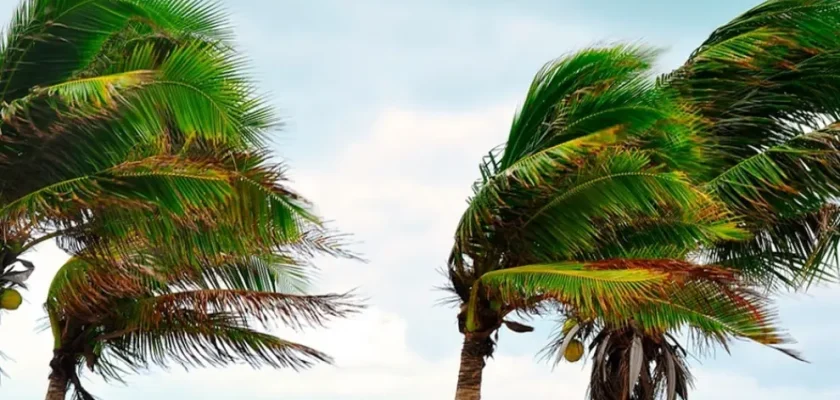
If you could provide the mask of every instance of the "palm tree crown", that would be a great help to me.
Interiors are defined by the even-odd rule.
[[[245,64],[229,45],[228,25],[216,5],[195,0],[33,1],[23,2],[6,33],[0,53],[0,83],[3,87],[0,129],[0,224],[7,269],[17,262],[17,256],[44,240],[56,238],[61,246],[71,252],[99,247],[110,252],[131,251],[137,241],[167,246],[166,255],[194,263],[201,254],[266,250],[294,241],[318,251],[341,252],[309,209],[306,201],[282,185],[284,168],[270,160],[263,145],[267,133],[278,123],[243,71]]]

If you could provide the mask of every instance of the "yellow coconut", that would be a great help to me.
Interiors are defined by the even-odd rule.
[[[22,301],[22,297],[20,293],[16,290],[12,289],[4,289],[0,295],[0,308],[10,310],[15,310],[21,305]]]
[[[564,323],[562,327],[562,333],[565,334],[569,332],[572,328],[578,324],[577,320],[570,318],[564,322]]]
[[[565,359],[570,362],[575,362],[581,359],[584,351],[583,343],[578,340],[572,340],[569,344],[565,350],[564,355]]]

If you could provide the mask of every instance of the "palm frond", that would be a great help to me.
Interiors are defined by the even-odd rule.
[[[838,226],[840,211],[835,204],[820,205],[814,210],[806,208],[800,213],[784,216],[751,228],[756,233],[751,240],[738,242],[720,243],[707,249],[699,255],[708,262],[726,266],[738,270],[747,278],[769,289],[777,288],[780,283],[787,287],[796,289],[811,283],[815,280],[826,280],[836,276],[837,267],[840,263],[837,250],[838,244]]]
[[[570,176],[562,186],[555,188],[547,195],[540,199],[536,208],[531,210],[525,209],[524,221],[519,229],[526,242],[532,242],[541,247],[534,249],[539,259],[547,260],[560,255],[570,255],[594,250],[595,243],[601,234],[600,221],[610,221],[614,223],[642,218],[656,218],[662,214],[661,210],[674,209],[703,209],[712,204],[711,199],[690,183],[683,173],[663,171],[651,167],[648,155],[638,151],[615,151],[603,153],[583,166],[577,174]]]
[[[743,228],[741,220],[726,210],[715,205],[704,208],[696,209],[664,210],[659,216],[650,218],[639,218],[631,220],[605,221],[600,227],[600,238],[595,251],[579,254],[578,259],[597,260],[622,258],[663,259],[685,259],[697,251],[698,247],[712,247],[750,239],[752,234]]]
[[[171,310],[189,309],[199,313],[227,312],[232,314],[252,317],[268,327],[277,323],[297,329],[305,327],[324,326],[327,320],[345,317],[359,309],[349,294],[309,296],[270,292],[263,292],[244,289],[233,290],[229,289],[204,289],[200,290],[177,291],[152,297],[148,302],[140,301],[138,307],[149,307],[141,314],[152,320],[158,319],[160,315],[168,315]],[[138,320],[144,319],[138,316]],[[137,321],[142,325],[143,321]]]
[[[589,49],[547,64],[535,77],[524,103],[516,115],[500,165],[505,168],[524,156],[543,149],[551,143],[562,141],[562,137],[556,137],[557,130],[551,128],[569,129],[568,123],[588,124],[587,130],[582,124],[575,131],[580,135],[599,131],[615,125],[632,122],[621,119],[607,118],[617,106],[619,111],[633,111],[632,105],[644,105],[644,97],[638,97],[645,89],[645,76],[649,71],[656,52],[648,49],[628,46],[617,46],[609,49]],[[607,111],[603,119],[598,115],[598,111]],[[601,127],[594,129],[592,122]],[[571,139],[577,135],[569,133]],[[571,117],[570,122],[565,119]],[[586,118],[595,116],[599,118]]]
[[[307,295],[265,290],[276,286],[277,272],[251,257],[237,261],[222,255],[215,264],[209,262],[201,267],[158,265],[152,251],[138,251],[134,256],[114,265],[106,259],[74,257],[61,268],[50,286],[47,308],[58,351],[71,357],[78,366],[84,360],[91,369],[107,378],[120,379],[126,373],[145,369],[152,365],[167,366],[172,362],[185,366],[220,366],[238,363],[279,368],[306,368],[317,362],[331,362],[330,358],[317,350],[254,330],[249,326],[256,321],[272,327],[272,321],[297,329],[309,326],[323,326],[328,319],[345,317],[360,310],[361,306],[351,294]],[[283,259],[278,255],[264,260]]]
[[[785,343],[787,339],[774,327],[774,315],[768,307],[765,298],[739,285],[736,277],[727,270],[710,266],[699,266],[677,260],[608,260],[588,263],[561,263],[526,266],[495,271],[484,274],[474,287],[470,306],[475,307],[479,298],[491,298],[503,303],[503,309],[517,309],[533,307],[534,301],[551,301],[571,310],[583,320],[599,320],[612,326],[632,326],[650,333],[664,332],[685,327],[692,329],[701,337],[725,344],[732,337],[746,338],[764,344],[774,346]],[[468,319],[468,327],[475,326],[474,320],[476,312],[471,310]]]
[[[723,199],[732,207],[748,215],[765,212],[771,215],[789,213],[796,210],[801,203],[808,203],[809,199],[825,202],[838,195],[840,184],[840,150],[837,132],[833,128],[802,134],[743,160],[723,171],[705,184],[707,190]]]
[[[164,32],[176,33],[185,32],[226,40],[228,28],[226,20],[216,4],[199,0],[153,1],[128,0],[108,1],[32,0],[23,2],[15,14],[0,48],[0,82],[3,82],[0,97],[1,101],[9,102],[24,95],[32,88],[37,86],[46,87],[66,80],[89,63],[97,54],[102,43],[111,35],[123,28],[132,19],[143,19]]]
[[[481,167],[482,178],[475,186],[475,192],[457,230],[458,241],[464,244],[475,238],[483,237],[493,230],[494,221],[490,217],[515,206],[518,197],[535,188],[556,185],[566,177],[576,172],[579,166],[594,154],[627,141],[645,141],[660,160],[663,151],[656,151],[658,144],[674,148],[679,140],[685,140],[692,130],[675,128],[674,121],[686,121],[690,118],[662,92],[652,90],[652,84],[646,76],[655,52],[632,46],[618,46],[607,49],[591,49],[548,63],[537,76],[521,109],[517,114],[506,147],[488,155]],[[659,140],[641,140],[646,135]]]
[[[199,367],[218,367],[241,363],[245,363],[253,367],[267,366],[275,368],[291,368],[296,370],[310,367],[316,363],[329,363],[333,360],[325,354],[309,347],[244,327],[244,320],[224,314],[201,315],[194,312],[182,310],[175,315],[168,315],[167,319],[155,325],[153,330],[139,329],[129,329],[111,337],[102,336],[98,340],[103,342],[104,348],[96,365],[107,364],[106,371],[119,368],[135,371],[145,370],[151,364],[167,367],[173,361],[184,366]]]
[[[840,60],[840,42],[834,33],[834,28],[840,20],[840,9],[834,1],[821,0],[805,3],[794,1],[770,1],[755,8],[715,31],[704,44],[699,47],[682,67],[668,79],[667,87],[677,89],[708,122],[720,154],[723,168],[801,133],[803,128],[820,129],[826,120],[836,121],[840,113],[840,105],[833,94],[840,81],[834,72]]]

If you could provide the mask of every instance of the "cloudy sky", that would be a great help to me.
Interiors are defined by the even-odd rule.
[[[338,364],[299,373],[241,368],[186,372],[176,367],[128,377],[127,385],[104,383],[88,373],[88,389],[106,399],[140,400],[152,397],[211,400],[242,398],[304,400],[423,400],[453,397],[460,340],[452,308],[434,305],[444,294],[434,288],[444,282],[438,271],[444,266],[450,238],[484,153],[504,140],[511,118],[534,73],[544,62],[584,46],[623,41],[650,43],[668,50],[660,61],[662,71],[677,66],[714,28],[758,3],[754,0],[710,0],[703,2],[592,0],[500,1],[390,0],[227,0],[242,51],[253,61],[253,71],[288,123],[276,139],[276,153],[290,164],[294,186],[317,204],[321,214],[354,237],[368,264],[324,259],[318,291],[344,290],[356,287],[371,299],[369,310],[354,319],[333,323],[329,329],[290,336],[332,353]],[[780,298],[781,317],[812,364],[800,364],[772,350],[745,343],[692,362],[697,380],[692,399],[840,399],[840,383],[836,379],[836,364],[840,359],[840,325],[834,317],[840,306],[840,290],[835,287]],[[14,400],[43,398],[51,353],[49,333],[37,330],[47,283],[67,256],[48,243],[30,257],[38,266],[24,304],[18,312],[2,314],[0,349],[13,360],[0,361],[6,375],[0,382],[0,395]],[[497,356],[487,365],[485,400],[583,398],[587,373],[585,364],[561,365],[554,369],[534,357],[550,333],[551,323],[545,322],[534,333],[518,335],[503,331]],[[17,1],[0,1],[0,19],[6,22]]]

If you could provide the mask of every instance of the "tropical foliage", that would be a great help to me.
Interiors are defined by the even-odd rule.
[[[548,356],[562,358],[571,342],[588,342],[594,362],[589,394],[592,399],[651,399],[662,393],[668,398],[687,397],[690,376],[684,360],[685,350],[671,335],[687,331],[696,345],[728,344],[732,338],[744,338],[797,355],[781,346],[789,339],[777,329],[767,295],[778,288],[797,288],[815,278],[826,278],[836,262],[838,208],[832,203],[838,192],[837,106],[832,72],[840,44],[833,32],[840,18],[840,8],[835,1],[770,1],[719,29],[677,71],[654,80],[650,71],[656,52],[631,45],[585,50],[549,63],[537,75],[515,117],[506,144],[492,151],[481,164],[481,177],[458,226],[449,265],[451,288],[462,305],[458,323],[465,339],[457,399],[479,399],[482,369],[495,344],[490,336],[504,324],[518,332],[532,329],[505,319],[511,313],[560,315],[565,328],[547,348]]]
[[[55,397],[63,399],[68,385],[73,387],[77,399],[90,400],[94,398],[83,388],[78,374],[85,366],[107,379],[121,379],[126,372],[146,369],[151,363],[166,367],[171,361],[186,366],[223,366],[236,363],[279,368],[306,368],[317,362],[331,362],[330,357],[319,351],[254,329],[254,323],[270,328],[278,325],[299,329],[309,326],[321,326],[330,318],[344,316],[359,309],[348,295],[311,296],[303,294],[309,272],[295,261],[295,252],[236,257],[219,256],[196,267],[186,267],[181,264],[170,264],[153,249],[142,248],[132,257],[100,265],[98,257],[81,254],[68,261],[55,276],[50,287],[46,306],[55,343],[55,355],[51,363],[54,375],[49,392]]]
[[[75,308],[69,306],[66,294],[51,293],[49,309],[57,328],[69,329],[56,339],[74,339],[73,345],[57,340],[57,358],[53,360],[53,380],[68,382],[64,348],[70,345],[71,354],[82,333],[86,344],[96,344],[110,355],[96,364],[107,376],[115,356],[132,367],[159,362],[164,354],[180,361],[186,354],[131,347],[182,338],[183,352],[212,340],[206,331],[211,325],[227,330],[229,345],[242,345],[216,354],[218,362],[255,360],[272,366],[303,366],[326,358],[322,354],[292,344],[281,350],[278,340],[263,336],[248,336],[245,316],[266,315],[253,309],[231,305],[252,301],[261,308],[319,322],[319,316],[342,315],[346,301],[341,297],[301,298],[300,303],[264,285],[271,274],[239,286],[224,280],[226,291],[216,299],[202,281],[174,281],[156,268],[180,268],[184,271],[215,270],[232,262],[259,261],[268,265],[295,265],[298,272],[316,254],[351,256],[310,210],[309,203],[285,186],[284,167],[268,157],[268,133],[279,125],[270,109],[245,73],[246,62],[231,47],[230,28],[217,3],[199,0],[23,0],[3,37],[0,45],[0,231],[2,231],[2,286],[20,286],[34,266],[20,256],[43,241],[54,240],[75,258],[53,283],[78,295]],[[211,305],[218,308],[201,316],[218,320],[190,321],[167,318],[155,322],[184,330],[138,331],[137,335],[99,337],[100,331],[148,323],[141,314],[114,314],[124,303],[155,305],[161,295],[177,313],[201,313]],[[89,281],[61,284],[83,262],[95,267],[125,291],[113,290],[107,299],[96,299]],[[178,290],[193,289],[204,303],[183,306]],[[121,304],[94,319],[77,308]],[[204,339],[187,338],[204,328]],[[138,268],[145,274],[137,287]],[[128,352],[143,350],[126,359]]]

